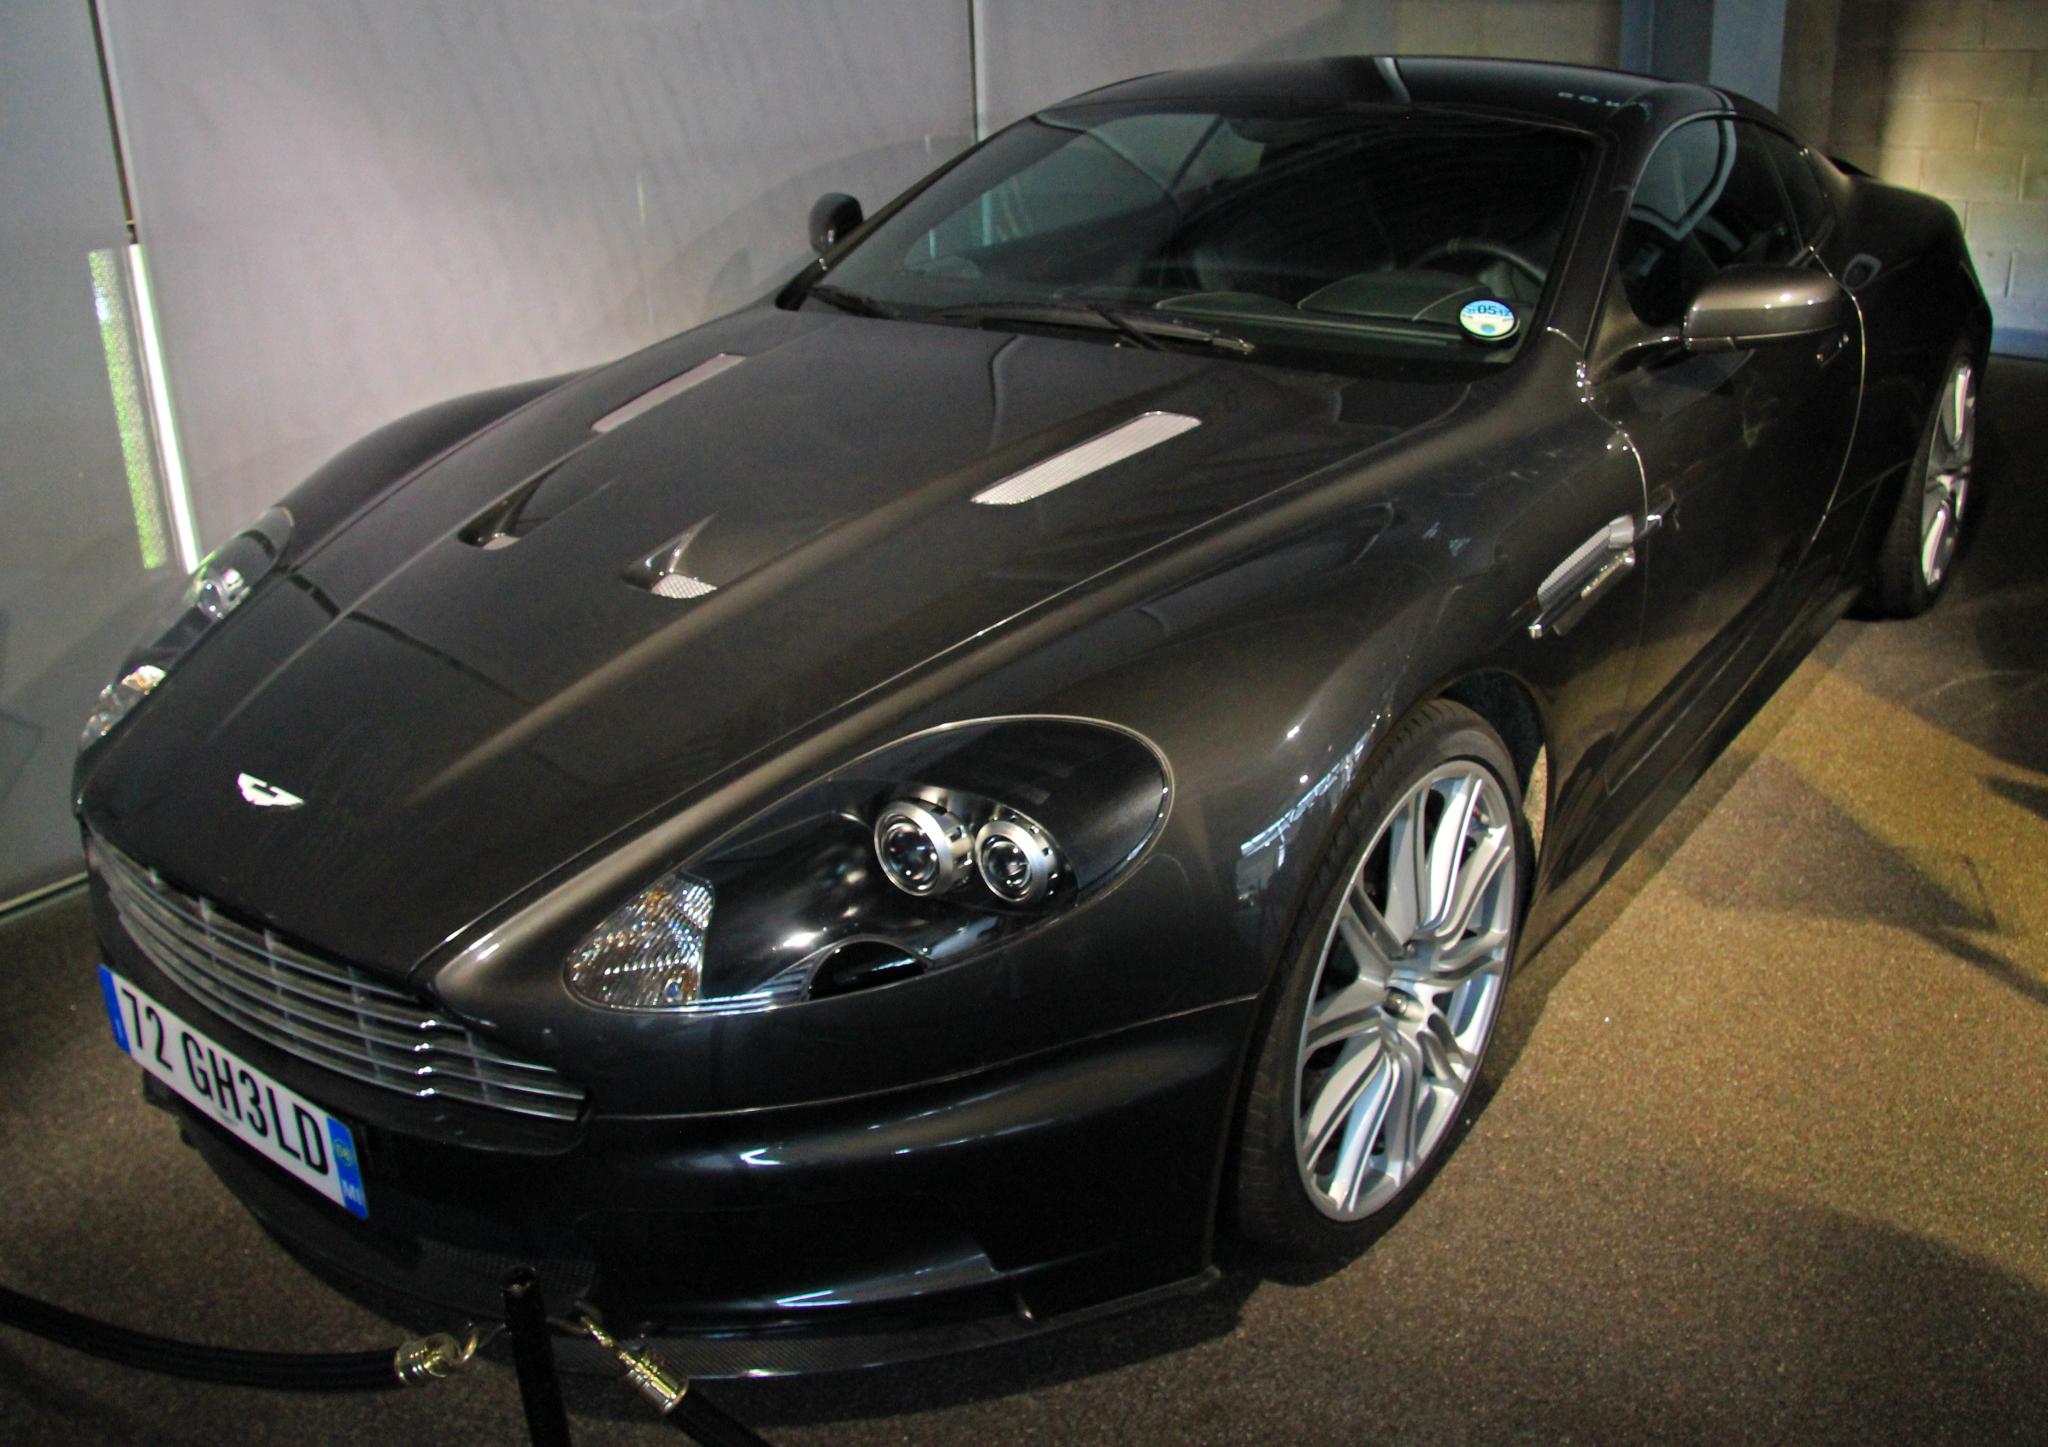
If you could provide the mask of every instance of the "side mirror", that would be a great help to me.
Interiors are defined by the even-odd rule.
[[[1681,335],[1687,352],[1736,350],[1828,332],[1840,325],[1845,299],[1841,286],[1831,277],[1817,270],[1772,266],[1732,266],[1706,283],[1686,311]]]
[[[822,255],[862,223],[864,215],[860,202],[854,197],[841,193],[825,193],[814,204],[809,213],[809,238],[814,251]]]

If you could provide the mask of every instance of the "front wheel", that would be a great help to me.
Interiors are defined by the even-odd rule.
[[[1970,497],[1975,445],[1977,369],[1968,352],[1958,349],[1924,430],[1920,450],[1882,544],[1865,600],[1876,612],[1889,617],[1912,617],[1930,608],[1951,570]]]
[[[1362,1246],[1388,1208],[1409,1195],[1442,1153],[1476,1079],[1505,991],[1525,895],[1530,851],[1515,768],[1496,733],[1472,711],[1441,699],[1417,710],[1390,737],[1339,820],[1291,941],[1257,1047],[1237,1155],[1236,1203],[1239,1228],[1255,1244],[1291,1254],[1319,1254]]]

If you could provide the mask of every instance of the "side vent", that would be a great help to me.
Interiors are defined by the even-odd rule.
[[[600,417],[591,424],[593,432],[607,432],[660,405],[678,395],[740,364],[745,358],[739,355],[722,353],[716,354],[677,376],[656,386]]]
[[[627,581],[665,599],[686,600],[701,597],[716,591],[715,585],[690,573],[686,566],[686,555],[692,543],[713,519],[707,516],[644,558],[628,566],[623,575]]]
[[[1019,471],[973,496],[974,503],[995,506],[1015,505],[1043,496],[1199,426],[1200,420],[1180,413],[1150,411]]]

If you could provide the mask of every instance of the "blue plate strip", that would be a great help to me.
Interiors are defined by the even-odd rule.
[[[359,1219],[367,1219],[367,1202],[357,1155],[349,1128],[342,1122],[329,1116],[328,1123],[337,1180],[341,1190],[345,1207]]]
[[[97,967],[104,1002],[109,1018],[115,1042],[125,1054],[133,1054],[124,1024],[114,975],[106,965],[102,964]]]

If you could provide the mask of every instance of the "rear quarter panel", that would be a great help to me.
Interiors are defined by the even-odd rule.
[[[1866,331],[1865,392],[1857,436],[1837,506],[1890,499],[1914,456],[1949,357],[1959,341],[1981,362],[1989,347],[1992,321],[1955,212],[1941,200],[1863,177],[1843,177],[1836,196],[1844,217],[1823,258],[1837,275],[1876,262],[1876,276],[1854,288]]]

